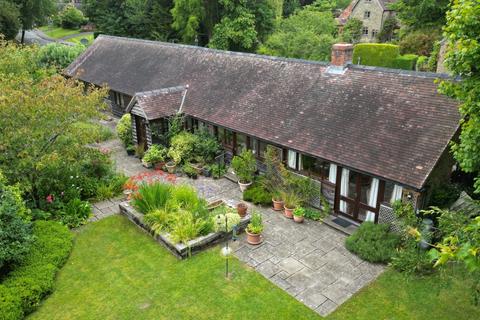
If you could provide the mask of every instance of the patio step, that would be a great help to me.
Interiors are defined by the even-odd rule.
[[[229,180],[236,183],[238,182],[238,178],[237,177],[231,168],[229,168],[231,167],[227,168],[227,172],[225,173],[224,177]]]
[[[336,219],[340,217],[333,215],[328,215],[323,221],[323,223],[330,227],[343,233],[349,236],[353,234],[358,228],[358,224],[354,223],[347,219],[341,218],[339,218],[347,221],[352,223],[348,227],[344,227],[333,221],[335,219]]]

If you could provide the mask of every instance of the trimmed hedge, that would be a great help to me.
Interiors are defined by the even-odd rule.
[[[53,288],[56,273],[66,261],[72,249],[72,233],[64,226],[52,221],[36,221],[34,224],[33,234],[36,237],[31,249],[20,266],[8,274],[0,285],[0,319],[4,320],[17,319],[21,319],[36,308],[47,294],[51,293]]]
[[[392,68],[407,70],[414,70],[418,56],[413,54],[400,55],[400,51],[399,46],[390,44],[364,43],[356,44],[354,48],[352,62],[355,64]]]
[[[395,58],[400,55],[399,47],[396,45],[388,44],[366,43],[362,43],[360,44],[356,44],[354,48],[352,61],[354,64],[358,64],[371,66],[388,67],[393,67]]]
[[[408,54],[404,55],[401,55],[394,59],[394,68],[406,70],[415,70],[416,64],[418,57],[417,55],[413,54]]]

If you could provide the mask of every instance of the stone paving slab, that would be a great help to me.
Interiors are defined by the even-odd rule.
[[[360,289],[375,279],[384,270],[384,266],[372,264],[363,261],[348,251],[344,245],[346,235],[318,222],[307,220],[302,224],[296,224],[290,219],[285,218],[281,213],[268,208],[264,208],[248,204],[250,210],[256,210],[262,215],[265,227],[263,233],[264,241],[261,245],[253,246],[246,243],[245,234],[240,235],[239,239],[231,244],[235,256],[249,266],[253,268],[273,283],[324,317],[328,315]],[[211,201],[221,199],[233,205],[241,201],[242,195],[237,184],[225,179],[214,180],[210,178],[200,177],[194,180],[178,176],[176,183],[186,183],[195,187],[201,196]],[[115,138],[100,145],[110,149],[118,171],[130,176],[153,171],[143,167],[138,159],[127,155],[120,142]],[[94,204],[94,219],[100,219],[118,212],[118,204],[122,199],[112,199]]]

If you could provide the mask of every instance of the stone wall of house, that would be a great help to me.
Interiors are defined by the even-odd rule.
[[[372,1],[364,0],[360,0],[358,4],[353,8],[350,18],[356,18],[362,21],[364,27],[368,27],[368,35],[362,35],[361,42],[370,42],[376,40],[372,35],[372,31],[375,30],[379,33],[383,25],[384,13],[383,9],[377,0],[370,0]],[[365,19],[365,12],[370,11],[370,17]]]

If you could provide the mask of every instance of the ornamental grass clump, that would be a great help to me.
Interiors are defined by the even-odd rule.
[[[142,213],[146,214],[156,209],[163,209],[170,198],[172,193],[172,186],[168,184],[157,182],[150,184],[142,184],[132,198],[132,203],[134,207]]]

